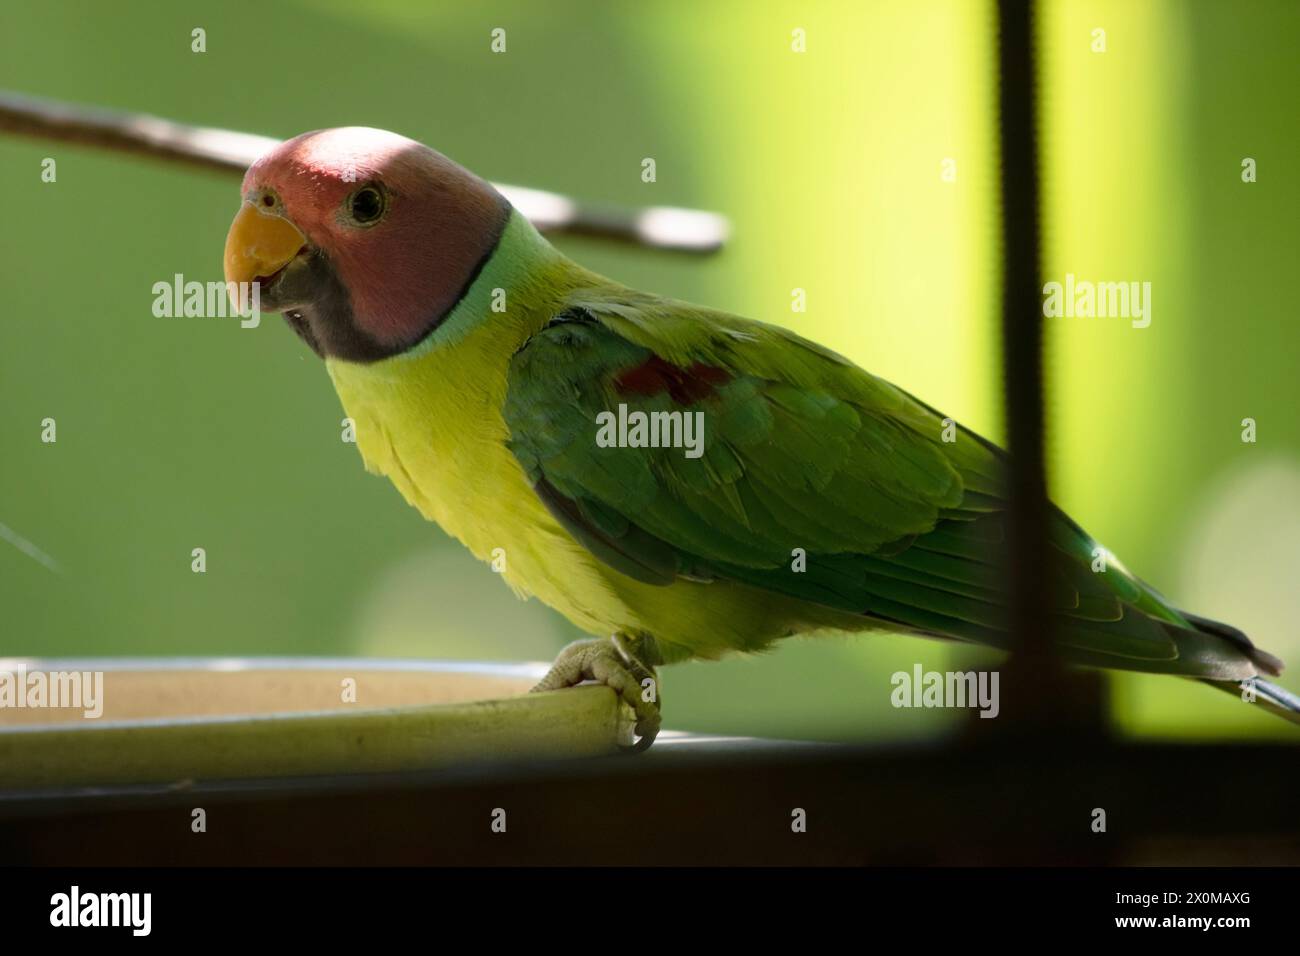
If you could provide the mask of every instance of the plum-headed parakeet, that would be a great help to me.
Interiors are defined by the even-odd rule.
[[[607,682],[634,709],[642,747],[653,739],[661,719],[651,672],[659,664],[762,649],[781,637],[815,630],[912,632],[1005,648],[1003,452],[966,429],[945,442],[943,415],[836,354],[785,329],[631,289],[587,271],[558,252],[488,183],[418,142],[373,128],[342,128],[303,134],[265,155],[248,170],[224,254],[227,281],[260,283],[261,306],[278,312],[327,366],[368,469],[388,476],[410,503],[484,559],[504,553],[504,575],[519,594],[537,596],[595,638],[565,647],[540,688],[558,688],[591,679]],[[1054,619],[1060,653],[1072,663],[1179,675],[1233,685],[1279,671],[1281,664],[1233,628],[1181,612],[1116,562],[1094,573],[1095,541],[1055,509],[1050,518]],[[1271,710],[1297,710],[1297,698],[1261,680],[1256,691]]]

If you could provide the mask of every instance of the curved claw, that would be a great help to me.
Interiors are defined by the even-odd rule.
[[[615,634],[609,640],[618,653],[632,678],[632,694],[635,699],[629,699],[626,693],[621,696],[632,707],[637,719],[634,729],[639,738],[631,745],[619,745],[622,751],[632,753],[642,752],[652,745],[660,729],[662,707],[657,676],[652,668],[644,664],[628,649],[622,635]],[[650,701],[644,700],[649,681]]]
[[[661,706],[657,678],[653,670],[641,662],[631,651],[622,635],[615,635],[607,640],[595,639],[575,642],[562,649],[551,669],[532,690],[536,692],[573,686],[592,679],[611,687],[633,711],[636,717],[634,732],[638,737],[632,745],[618,745],[621,752],[636,753],[649,749],[661,727]],[[646,699],[646,689],[650,690],[650,700]]]

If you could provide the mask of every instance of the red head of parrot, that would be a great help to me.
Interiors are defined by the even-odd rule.
[[[430,148],[396,134],[369,128],[349,127],[306,133],[282,144],[252,165],[243,180],[241,205],[227,236],[224,264],[227,282],[259,282],[262,308],[284,313],[291,326],[320,355],[367,362],[397,354],[417,344],[448,315],[493,250],[509,216],[509,203],[490,185]]]

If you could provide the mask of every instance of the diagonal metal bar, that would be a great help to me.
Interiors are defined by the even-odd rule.
[[[275,138],[210,127],[188,125],[153,116],[107,110],[0,90],[0,131],[47,140],[76,143],[239,175],[262,154],[280,143]],[[718,251],[728,239],[728,219],[716,213],[677,207],[650,207],[631,209],[585,203],[557,193],[506,184],[494,184],[540,231],[619,241],[651,248],[700,254]]]

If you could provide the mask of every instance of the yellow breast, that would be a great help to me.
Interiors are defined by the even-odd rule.
[[[330,362],[330,373],[347,414],[354,420],[358,447],[368,470],[388,477],[411,505],[463,543],[477,557],[492,564],[521,596],[534,595],[563,612],[585,629],[599,634],[625,614],[594,559],[560,528],[527,482],[524,472],[507,447],[508,430],[501,411],[506,392],[508,360],[528,335],[522,324],[504,320],[483,324],[452,346],[410,358],[402,357],[368,366]]]

